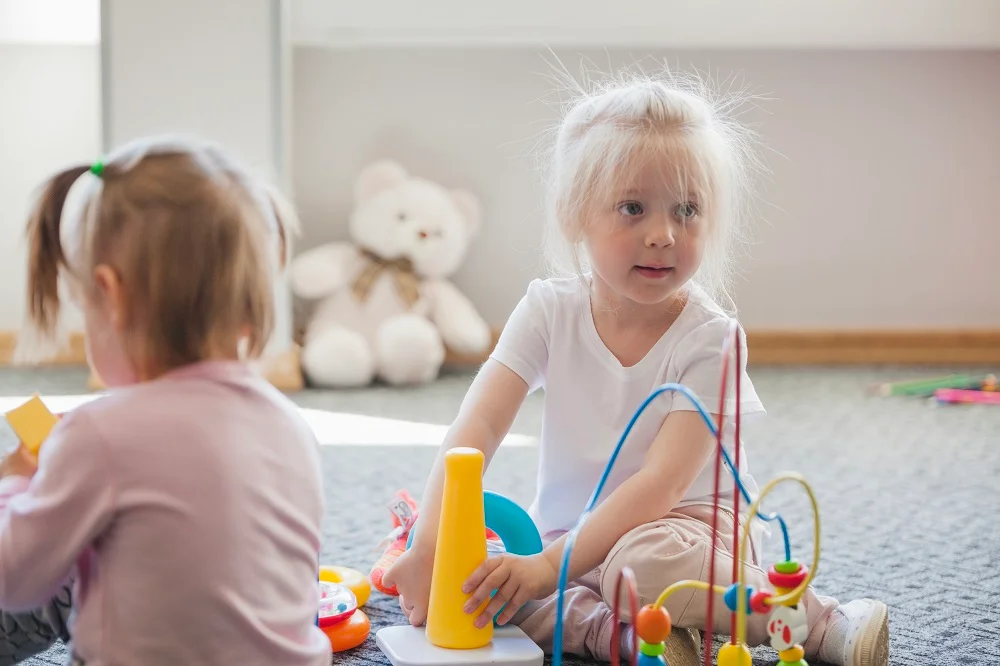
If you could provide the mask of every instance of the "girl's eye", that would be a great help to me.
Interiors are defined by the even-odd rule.
[[[684,219],[695,217],[699,212],[697,207],[694,203],[686,202],[685,203],[679,204],[675,211],[675,213],[679,218]]]
[[[623,215],[628,216],[637,216],[643,213],[642,205],[637,202],[627,202],[619,205],[617,211]]]
[[[402,222],[406,220],[406,214],[400,211],[397,215],[398,221]]]

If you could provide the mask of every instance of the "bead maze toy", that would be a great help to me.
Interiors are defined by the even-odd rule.
[[[376,643],[395,666],[432,666],[449,664],[511,666],[542,666],[544,659],[544,652],[515,625],[495,626],[491,623],[480,629],[474,625],[476,615],[464,613],[463,605],[471,595],[461,592],[462,584],[487,557],[486,526],[498,534],[509,552],[528,554],[541,552],[541,540],[531,520],[513,503],[495,494],[484,493],[482,483],[485,460],[483,453],[475,448],[458,447],[448,451],[444,458],[445,477],[426,625],[422,628],[405,625],[384,628],[376,633]],[[489,521],[487,515],[489,506],[493,506]]]
[[[718,423],[714,422],[697,396],[685,386],[671,383],[662,385],[653,391],[636,411],[612,453],[605,470],[578,522],[570,532],[564,550],[559,580],[556,624],[552,660],[553,666],[561,666],[563,607],[569,559],[577,536],[593,510],[626,438],[640,415],[655,398],[666,392],[682,393],[695,406],[709,430],[715,437],[713,535],[717,534],[721,469],[723,462],[733,477],[733,562],[732,583],[727,586],[716,584],[714,578],[716,549],[711,549],[708,581],[694,580],[678,581],[667,587],[653,603],[637,609],[637,588],[633,572],[627,566],[619,576],[613,610],[616,622],[612,648],[612,665],[620,665],[620,598],[623,587],[629,596],[635,632],[631,663],[635,666],[668,665],[662,656],[672,628],[672,619],[663,605],[672,594],[685,588],[707,592],[707,617],[712,619],[715,596],[719,594],[732,615],[730,640],[721,647],[717,656],[716,666],[752,666],[752,656],[746,642],[747,616],[751,613],[769,613],[767,628],[772,647],[778,650],[779,666],[807,666],[801,644],[808,633],[805,610],[799,601],[816,574],[820,549],[820,527],[817,501],[810,486],[800,474],[792,473],[782,474],[770,481],[753,500],[740,480],[740,446],[735,446],[735,463],[723,446],[723,417],[731,362],[735,355],[735,389],[734,440],[739,443],[742,352],[738,325],[734,320],[724,345]],[[814,521],[814,541],[811,567],[806,567],[792,558],[787,525],[778,513],[760,514],[760,503],[775,487],[784,482],[796,482],[804,488],[812,505]],[[750,522],[756,518],[778,523],[783,537],[785,558],[768,569],[768,579],[775,590],[754,590],[745,584],[745,561],[742,554],[747,552]],[[712,666],[713,627],[710,620],[705,627],[703,654],[705,666]],[[738,518],[741,498],[750,505],[742,528]]]

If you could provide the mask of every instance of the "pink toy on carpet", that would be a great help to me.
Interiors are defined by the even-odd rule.
[[[369,576],[371,583],[378,591],[390,596],[398,596],[398,592],[395,586],[386,587],[383,582],[384,574],[405,550],[409,534],[418,516],[418,506],[416,500],[403,488],[395,494],[389,505],[389,509],[392,515],[393,530],[378,546],[386,549],[374,564]],[[494,550],[502,549],[499,536],[487,527],[486,533],[489,549]]]

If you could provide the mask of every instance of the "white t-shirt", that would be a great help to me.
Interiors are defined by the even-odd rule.
[[[537,494],[529,512],[544,538],[572,529],[580,517],[628,423],[644,400],[664,383],[681,383],[693,391],[711,415],[718,411],[724,345],[732,319],[698,285],[688,284],[688,301],[681,314],[641,361],[624,368],[599,337],[592,315],[589,284],[585,278],[534,280],[510,317],[491,356],[523,378],[532,391],[543,387],[545,393]],[[648,450],[669,411],[697,409],[682,393],[664,392],[648,405],[628,436],[601,495],[599,502],[640,469]],[[746,371],[745,339],[741,329],[742,361],[741,410],[744,424],[765,413]],[[714,477],[713,456],[677,506],[711,501]],[[735,407],[735,373],[731,366],[727,397],[724,446],[732,459],[734,454],[732,426]],[[754,500],[759,490],[749,471],[742,443],[740,449],[741,480]],[[727,469],[722,468],[720,503],[731,507],[733,480]],[[748,509],[741,498],[741,511]]]

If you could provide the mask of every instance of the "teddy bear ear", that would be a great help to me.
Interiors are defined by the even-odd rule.
[[[403,166],[392,160],[380,160],[371,164],[360,173],[357,179],[354,192],[356,201],[364,201],[387,189],[391,188],[408,179],[409,175]]]
[[[479,230],[481,219],[481,208],[478,198],[470,192],[465,190],[457,189],[451,191],[452,198],[458,208],[462,213],[465,218],[470,234],[476,234]]]

